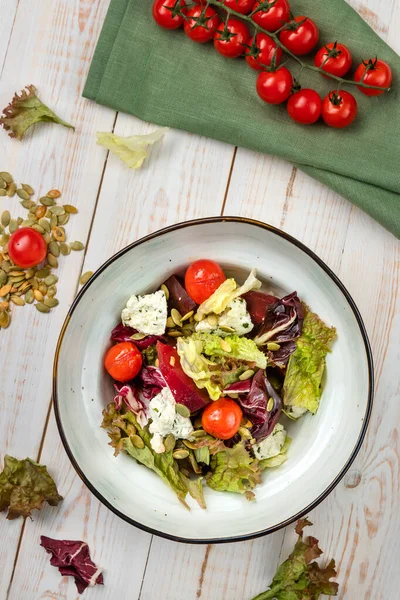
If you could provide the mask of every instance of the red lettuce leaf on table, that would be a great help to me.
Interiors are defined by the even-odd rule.
[[[182,317],[191,311],[196,309],[197,305],[188,294],[179,279],[176,275],[173,275],[165,281],[164,284],[168,289],[169,293],[168,304],[170,308],[174,308],[179,311]]]
[[[83,593],[87,587],[91,587],[97,584],[104,584],[101,568],[97,567],[90,557],[90,551],[87,543],[81,541],[65,540],[58,540],[50,538],[46,536],[41,536],[41,545],[51,555],[50,564],[58,568],[62,576],[73,576],[79,593]]]
[[[276,390],[272,385],[263,370],[259,370],[254,376],[252,380],[250,391],[246,396],[239,396],[238,401],[246,418],[252,422],[251,432],[254,438],[258,441],[263,439],[270,435],[279,419],[282,411],[282,401],[280,396]],[[272,397],[273,403],[268,411],[267,406]]]
[[[132,342],[136,345],[139,350],[145,350],[150,346],[155,344],[159,340],[164,340],[164,336],[154,336],[150,335],[140,340],[133,340],[131,336],[139,332],[133,328],[125,325],[124,326],[122,322],[114,328],[111,333],[111,341],[118,342],[123,342],[127,341]]]

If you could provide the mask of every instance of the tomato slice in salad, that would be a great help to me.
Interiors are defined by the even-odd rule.
[[[226,279],[226,277],[221,267],[214,261],[206,259],[200,259],[191,264],[187,270],[185,276],[185,288],[191,298],[198,304],[200,304],[209,298]]]

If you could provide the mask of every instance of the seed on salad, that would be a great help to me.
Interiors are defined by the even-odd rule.
[[[26,291],[25,296],[25,302],[29,304],[32,304],[34,300],[34,294],[32,289],[30,289]]]
[[[132,443],[136,448],[140,449],[144,448],[144,443],[142,439],[138,435],[134,435],[130,437],[130,439]]]
[[[172,318],[173,317],[168,317],[166,323],[166,327],[169,328],[174,328],[175,326],[175,324]]]
[[[195,431],[191,434],[191,437],[197,438],[201,438],[207,435],[207,434],[203,429],[199,429]]]
[[[7,227],[8,226],[11,219],[10,213],[8,210],[4,210],[1,216],[1,224],[5,227]]]
[[[57,293],[57,287],[54,285],[49,285],[47,293],[48,297],[54,297]]]
[[[64,207],[66,213],[73,214],[74,214],[78,213],[78,209],[75,206],[67,204],[62,206]]]
[[[13,182],[13,178],[11,174],[7,172],[0,172],[0,177],[8,184],[12,184]]]
[[[84,249],[84,245],[82,242],[78,241],[73,241],[75,242],[70,243],[70,246],[71,250],[78,251],[80,251]]]
[[[238,431],[238,432],[242,438],[242,439],[246,439],[248,440],[252,438],[252,435],[248,429],[243,427],[240,427]]]
[[[274,400],[271,396],[271,398],[269,398],[266,409],[267,409],[267,412],[270,412],[273,408],[274,404]]]
[[[171,310],[171,317],[175,324],[179,327],[183,326],[182,325],[181,315],[179,311],[177,309],[173,308]]]
[[[132,340],[140,341],[141,340],[145,338],[146,336],[145,334],[138,332],[136,333],[135,333],[131,336],[130,336]]]
[[[7,190],[2,188],[0,188],[0,197],[3,197],[7,195]]]
[[[60,244],[60,253],[65,256],[66,255],[70,254],[71,250],[68,244],[67,244],[63,242],[63,243]]]
[[[189,456],[189,452],[187,450],[183,449],[178,449],[173,452],[173,458],[177,460],[182,460],[188,457]]]
[[[274,342],[271,342],[267,343],[267,349],[271,351],[276,351],[280,349],[280,345]]]
[[[54,199],[47,196],[46,196],[39,198],[39,202],[44,206],[48,207],[53,206],[55,205],[55,201]]]
[[[160,289],[164,292],[167,302],[169,298],[169,291],[166,285],[164,284],[162,284]]]
[[[61,196],[61,192],[57,189],[52,189],[47,193],[47,197],[54,199],[58,198]]]
[[[182,332],[175,330],[169,330],[167,333],[168,336],[178,338],[178,337],[182,337]]]
[[[16,191],[17,195],[23,200],[29,200],[30,198],[30,194],[29,196],[28,192],[21,188],[18,188]]]
[[[210,326],[215,327],[218,323],[218,319],[217,315],[213,314],[211,314],[207,316],[207,321]]]
[[[80,278],[80,283],[81,285],[85,285],[89,280],[92,277],[93,273],[92,271],[86,271]]]
[[[59,302],[56,298],[52,297],[49,297],[44,299],[44,304],[50,308],[52,308],[56,307],[59,303]]]
[[[50,308],[43,303],[41,302],[37,302],[35,305],[35,307],[39,312],[44,313],[48,313],[50,312]]]
[[[239,379],[242,381],[244,381],[251,378],[254,374],[254,370],[250,369],[247,370],[239,376]]]
[[[227,326],[220,326],[220,329],[225,332],[228,333],[234,333],[235,331],[235,329],[231,327]]]
[[[175,409],[176,413],[183,417],[189,418],[191,413],[190,412],[190,411],[186,406],[182,404],[176,403],[175,405]]]
[[[9,184],[7,191],[7,195],[8,197],[12,197],[16,194],[17,185],[13,182]]]
[[[231,352],[232,349],[231,346],[226,340],[222,339],[220,342],[220,346],[222,350],[228,353]]]
[[[44,279],[49,276],[51,272],[49,268],[48,267],[44,267],[41,269],[37,270],[35,276],[39,279]]]
[[[246,418],[242,418],[241,425],[241,427],[245,427],[249,429],[252,428],[253,425],[251,421]]]
[[[185,439],[186,440],[182,440],[183,444],[188,448],[190,449],[194,449],[194,450],[198,448],[199,447],[190,441]]]
[[[49,253],[47,255],[47,259],[48,263],[51,267],[56,268],[58,267],[58,261],[56,257],[53,254]]]
[[[170,452],[174,449],[176,441],[174,435],[171,433],[167,435],[164,441],[164,445],[165,449],[166,452]]]
[[[0,310],[0,328],[6,329],[8,326],[10,322],[10,316],[7,310]]]
[[[25,305],[25,301],[20,297],[15,295],[11,295],[10,297],[10,301],[14,303],[15,305],[19,306],[23,306]]]
[[[238,393],[228,392],[226,395],[231,398],[234,399],[238,399],[239,395]]]
[[[34,293],[34,297],[39,303],[44,301],[44,297],[42,293],[39,289],[34,289],[33,295]]]
[[[23,184],[25,183],[21,184],[22,189],[26,191],[29,195],[34,195],[34,193],[35,193],[33,189],[29,184]]]
[[[182,315],[181,321],[183,322],[190,319],[193,315],[194,313],[193,309],[192,311],[190,311],[183,316]]]

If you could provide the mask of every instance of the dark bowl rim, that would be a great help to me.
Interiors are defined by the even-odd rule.
[[[172,541],[193,544],[213,544],[239,542],[255,539],[275,532],[293,523],[310,512],[322,502],[333,490],[344,476],[357,456],[366,434],[372,410],[374,391],[374,374],[372,353],[366,329],[360,313],[352,297],[344,285],[331,269],[310,249],[294,237],[275,227],[260,221],[236,216],[216,216],[196,219],[182,222],[166,227],[139,239],[119,251],[103,263],[78,293],[68,312],[60,332],[55,353],[53,368],[53,401],[56,421],[61,439],[69,459],[78,475],[89,490],[111,511],[129,524],[149,533]],[[153,529],[127,516],[117,509],[107,500],[103,496],[88,479],[79,466],[69,446],[61,421],[58,403],[57,386],[58,361],[62,342],[72,315],[81,299],[95,279],[109,266],[120,257],[134,248],[140,245],[170,232],[188,227],[219,222],[232,222],[243,223],[261,228],[281,237],[307,254],[326,272],[343,294],[353,312],[359,327],[365,348],[368,366],[368,402],[359,437],[347,461],[339,473],[327,488],[312,502],[306,507],[294,515],[271,527],[251,533],[229,537],[196,539],[181,537]]]

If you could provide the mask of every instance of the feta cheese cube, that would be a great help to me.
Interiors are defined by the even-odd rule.
[[[176,403],[173,395],[169,387],[164,387],[159,394],[154,397],[150,402],[149,409],[151,422],[148,430],[154,435],[150,442],[151,446],[156,453],[161,453],[165,451],[163,443],[163,438],[172,433],[176,439],[188,439],[193,431],[193,426],[189,417],[184,417],[176,413],[175,408]]]
[[[253,445],[253,450],[255,454],[256,458],[261,460],[271,458],[277,456],[281,451],[285,443],[287,435],[286,431],[282,425],[278,423],[275,426],[271,434],[266,438],[258,444]]]
[[[167,302],[166,297],[163,291],[159,290],[154,293],[141,296],[132,295],[129,299],[126,306],[122,311],[121,318],[124,325],[129,326],[146,335],[163,335],[166,329],[167,313]]]

